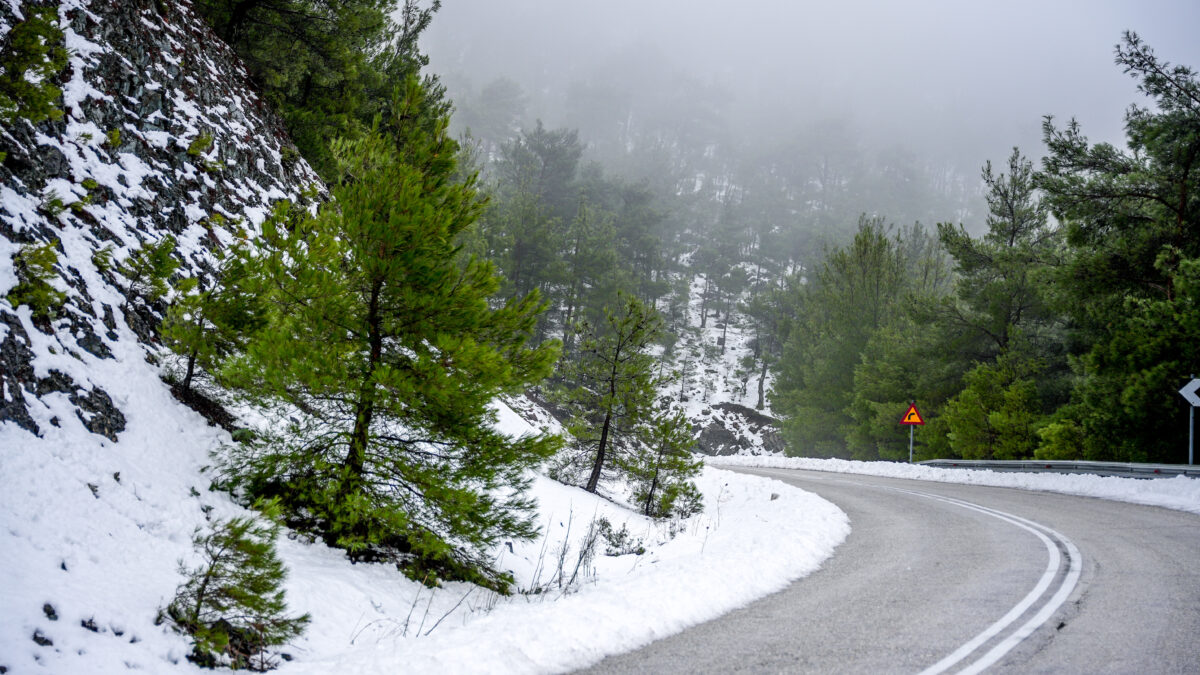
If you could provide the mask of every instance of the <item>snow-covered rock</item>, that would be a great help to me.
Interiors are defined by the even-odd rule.
[[[0,419],[42,436],[48,426],[71,424],[76,417],[93,432],[115,440],[124,429],[123,412],[105,383],[96,381],[90,363],[114,358],[115,344],[122,339],[153,340],[154,312],[125,301],[122,281],[93,255],[108,246],[116,263],[144,244],[174,235],[183,275],[203,274],[210,264],[212,249],[230,243],[239,224],[253,231],[276,200],[293,197],[318,178],[296,154],[281,124],[256,95],[239,60],[190,9],[190,3],[147,0],[66,0],[57,9],[70,60],[61,76],[63,118],[35,126],[21,119],[0,131],[0,150],[8,156],[0,167],[0,362]],[[37,326],[5,298],[17,281],[11,260],[22,246],[56,242],[58,278],[51,283],[67,294],[67,302],[50,326]],[[0,24],[6,32],[23,18],[17,3],[0,3]],[[48,414],[48,398],[66,397],[74,412],[65,416]],[[134,335],[121,337],[127,327]]]

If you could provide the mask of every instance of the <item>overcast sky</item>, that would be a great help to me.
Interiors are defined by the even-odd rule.
[[[840,1],[732,0],[446,0],[423,41],[434,72],[456,72],[478,86],[504,75],[551,101],[564,84],[603,70],[629,83],[628,95],[638,96],[639,71],[649,63],[719,87],[736,101],[730,124],[745,134],[832,119],[847,119],[862,136],[910,147],[926,153],[1002,161],[1013,144],[1040,158],[1040,122],[1044,114],[1078,118],[1090,139],[1120,142],[1124,109],[1138,98],[1134,80],[1113,64],[1113,48],[1126,28],[1138,32],[1161,59],[1200,68],[1200,0],[1002,0]],[[554,110],[530,110],[554,125]]]

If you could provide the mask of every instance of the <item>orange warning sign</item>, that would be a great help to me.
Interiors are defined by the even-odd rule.
[[[902,425],[924,425],[925,423],[922,418],[915,405],[912,403],[899,423]]]

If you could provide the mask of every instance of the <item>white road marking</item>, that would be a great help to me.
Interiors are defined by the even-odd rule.
[[[1026,530],[1038,537],[1047,548],[1048,562],[1045,571],[1033,589],[1004,616],[946,657],[923,671],[919,675],[936,675],[944,672],[965,659],[1027,612],[1044,594],[1060,571],[1062,556],[1052,537],[1066,550],[1069,566],[1068,571],[1054,594],[1033,617],[999,642],[981,657],[965,666],[958,674],[977,674],[994,664],[1044,624],[1066,600],[1077,585],[1082,569],[1081,555],[1076,546],[1062,534],[1039,523],[1009,513],[950,497],[873,484],[873,486],[940,501],[985,514]],[[808,475],[797,476],[794,471],[768,469],[763,472],[783,477],[821,480]]]
[[[1047,621],[1066,600],[1077,584],[1081,571],[1081,555],[1073,543],[1055,530],[1016,515],[953,498],[906,490],[899,491],[948,503],[989,515],[1031,532],[1046,545],[1049,556],[1047,568],[1032,591],[1000,619],[939,662],[922,671],[921,675],[933,675],[944,672],[969,656],[982,645],[1002,631],[1024,614],[1044,593],[1059,570],[1061,558],[1058,548],[1043,532],[1053,536],[1066,550],[1070,566],[1066,576],[1055,593],[1035,615],[977,660],[967,665],[960,673],[977,674],[994,664]]]

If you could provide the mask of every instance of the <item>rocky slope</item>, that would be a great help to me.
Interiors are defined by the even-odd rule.
[[[201,275],[210,268],[211,250],[229,243],[237,226],[255,227],[264,218],[272,201],[294,195],[317,178],[293,150],[281,126],[255,94],[239,61],[190,10],[190,3],[143,0],[67,0],[56,7],[71,60],[59,77],[64,117],[35,126],[20,119],[0,132],[0,151],[7,155],[0,169],[0,389],[0,422],[8,421],[38,437],[49,427],[77,423],[115,442],[127,424],[122,407],[93,375],[92,362],[114,359],[114,344],[128,327],[134,339],[153,342],[152,325],[162,307],[145,307],[125,299],[127,282],[94,255],[106,247],[117,264],[143,245],[174,235],[183,275]],[[54,242],[58,260],[52,285],[66,293],[66,303],[49,322],[35,325],[28,307],[14,307],[5,297],[17,282],[13,261],[21,247]],[[0,4],[0,34],[7,34],[33,7],[10,0]],[[66,396],[69,415],[53,414],[48,399]]]
[[[217,249],[231,242],[240,228],[252,235],[276,199],[294,196],[317,178],[289,145],[282,127],[256,96],[239,61],[180,0],[70,0],[49,4],[0,2],[0,44],[7,43],[13,27],[38,6],[54,7],[71,58],[55,81],[62,90],[62,118],[35,125],[21,119],[0,129],[0,356],[0,638],[0,673],[38,670],[57,673],[159,671],[170,662],[185,663],[186,642],[151,622],[178,582],[177,564],[192,555],[190,533],[210,515],[227,516],[239,511],[226,497],[207,491],[201,468],[229,436],[175,401],[160,378],[162,350],[155,344],[153,327],[166,307],[132,299],[128,280],[113,270],[143,245],[174,236],[180,275],[205,277]],[[36,318],[31,307],[8,298],[18,279],[15,258],[21,250],[49,244],[56,255],[49,284],[65,295],[65,302],[46,318]]]

